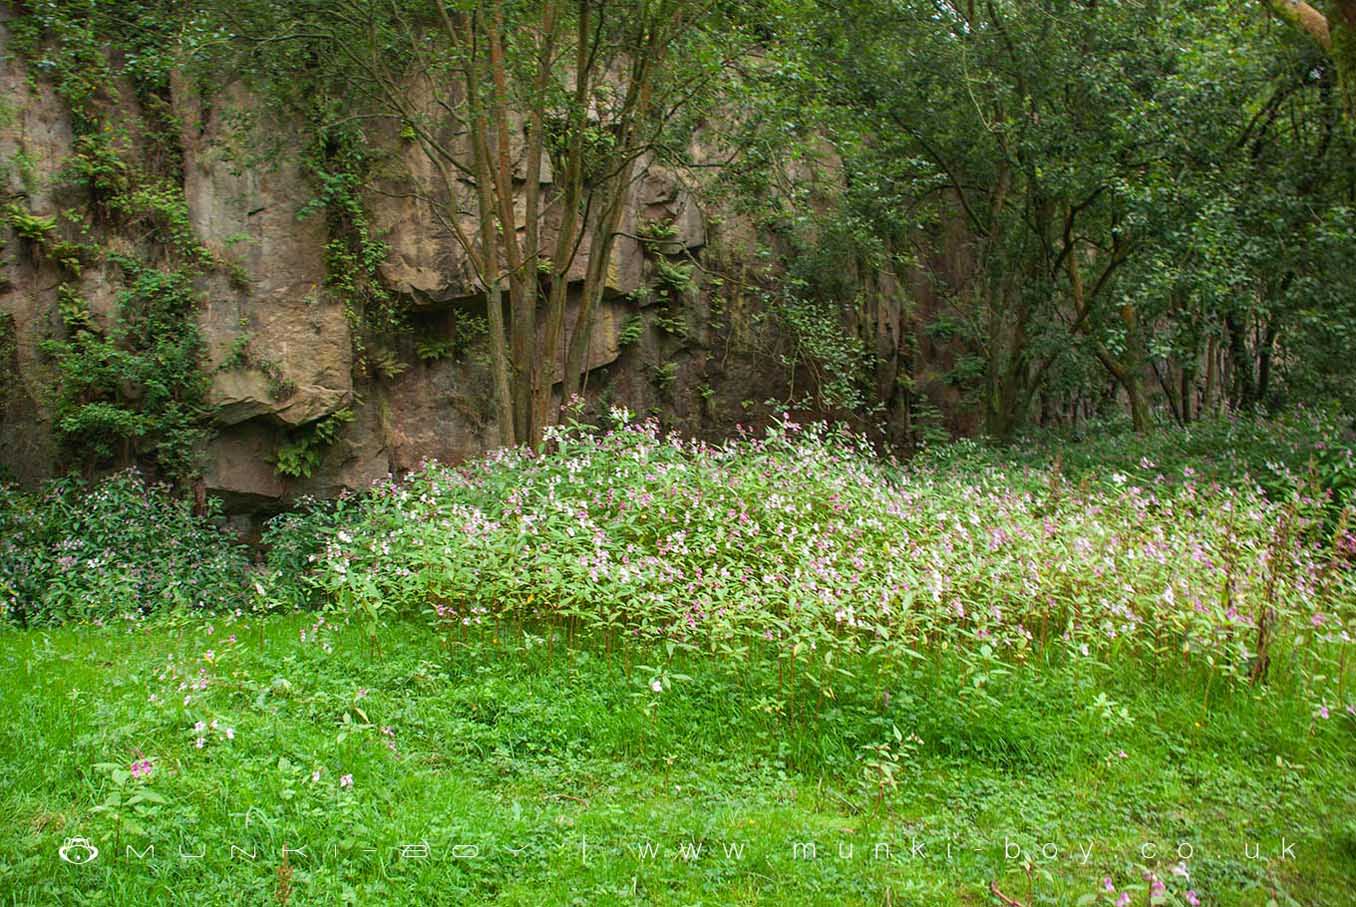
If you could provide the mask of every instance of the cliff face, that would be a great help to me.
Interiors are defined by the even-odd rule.
[[[371,156],[381,162],[361,195],[370,228],[390,247],[378,270],[380,280],[405,312],[408,330],[360,363],[355,357],[355,321],[327,282],[327,245],[333,238],[325,215],[298,216],[318,191],[302,163],[303,131],[259,114],[260,106],[238,85],[214,86],[209,99],[183,79],[174,79],[168,103],[180,159],[173,168],[194,238],[218,264],[195,272],[196,310],[214,425],[202,457],[206,486],[237,512],[265,511],[296,494],[330,495],[410,468],[429,458],[454,462],[497,445],[484,344],[463,330],[485,311],[467,262],[438,215],[440,184],[427,158],[392,129],[370,131]],[[620,404],[693,434],[720,435],[760,414],[762,401],[785,394],[785,371],[771,352],[777,343],[739,286],[697,286],[654,294],[660,263],[701,261],[729,269],[751,254],[752,227],[734,217],[715,222],[680,176],[647,160],[632,187],[587,352],[592,370],[586,393],[597,410]],[[42,342],[68,334],[59,299],[63,285],[87,301],[92,322],[110,325],[125,278],[106,252],[146,253],[134,232],[101,227],[94,200],[64,174],[76,143],[68,106],[18,55],[5,52],[0,74],[0,96],[8,100],[0,124],[4,197],[29,213],[96,236],[103,251],[72,275],[5,226],[0,306],[6,389],[0,397],[0,465],[28,484],[53,474],[61,465],[54,416],[55,367]],[[281,445],[336,413],[349,420],[323,449],[310,477],[284,477],[274,464]],[[150,154],[151,114],[142,108],[130,86],[121,86],[105,113],[128,157]],[[580,248],[572,275],[581,281],[591,253]],[[640,235],[660,225],[663,242],[642,242]],[[451,353],[422,355],[429,343],[440,343]]]

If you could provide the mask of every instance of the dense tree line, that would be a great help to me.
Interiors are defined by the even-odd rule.
[[[313,167],[325,198],[347,218],[354,271],[343,284],[374,306],[388,302],[372,278],[381,249],[365,231],[356,187],[367,127],[393,123],[442,179],[427,200],[484,290],[498,432],[507,443],[539,443],[564,402],[584,386],[591,321],[604,290],[625,197],[646,160],[682,167],[694,133],[723,154],[703,161],[700,181],[717,204],[754,216],[773,263],[761,276],[765,300],[791,340],[784,358],[805,406],[892,424],[894,438],[919,439],[945,398],[979,414],[983,431],[1004,438],[1031,424],[1067,425],[1122,406],[1138,431],[1160,417],[1186,424],[1206,413],[1310,402],[1356,403],[1349,357],[1356,340],[1356,229],[1350,5],[1163,0],[772,0],[751,4],[696,0],[345,0],[324,3],[239,0],[173,4],[46,0],[17,5],[16,31],[87,96],[102,90],[77,72],[106,46],[147,93],[165,92],[171,70],[208,83],[229,73],[314,127]],[[577,318],[567,319],[567,286],[580,286]]]
[[[960,353],[945,378],[975,401],[987,432],[1002,437],[1033,421],[1064,423],[1118,398],[1139,430],[1148,426],[1154,409],[1184,424],[1205,412],[1354,397],[1348,359],[1356,311],[1351,278],[1356,248],[1352,203],[1356,184],[1347,79],[1331,40],[1313,41],[1261,8],[1228,3],[958,0],[791,4],[776,17],[776,49],[750,78],[758,126],[744,136],[750,147],[787,156],[804,150],[775,140],[789,129],[801,143],[825,137],[843,173],[843,191],[809,221],[792,216],[803,201],[790,192],[777,198],[769,217],[811,247],[831,241],[835,258],[856,257],[863,278],[845,283],[808,275],[807,290],[828,311],[868,310],[851,318],[866,349],[883,349],[870,308],[881,289],[864,276],[883,264],[899,275],[922,274],[939,304],[902,344],[942,341]],[[880,403],[900,395],[876,383]]]

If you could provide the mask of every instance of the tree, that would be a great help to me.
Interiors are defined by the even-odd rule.
[[[540,443],[544,429],[558,418],[558,405],[581,389],[594,316],[608,279],[612,253],[637,169],[647,158],[665,152],[665,131],[709,90],[726,59],[714,50],[727,31],[711,28],[713,0],[544,0],[540,2],[419,0],[346,0],[294,3],[246,0],[219,8],[248,57],[243,65],[273,65],[283,79],[296,77],[298,43],[310,78],[343,83],[358,106],[344,117],[367,115],[394,121],[419,147],[441,177],[442,192],[426,198],[451,240],[460,247],[485,295],[497,421],[501,444]],[[588,255],[572,330],[565,331],[571,271],[584,248]],[[548,158],[555,175],[548,188],[540,176]]]
[[[974,396],[989,434],[1006,437],[1030,419],[1038,402],[1043,413],[1102,396],[1097,386],[1113,381],[1138,431],[1149,427],[1156,387],[1179,422],[1199,411],[1203,397],[1241,408],[1267,402],[1279,370],[1292,372],[1296,306],[1310,311],[1318,272],[1345,286],[1331,258],[1307,260],[1293,239],[1320,229],[1334,251],[1349,187],[1349,134],[1331,116],[1339,91],[1332,72],[1279,45],[1250,13],[1227,3],[1099,3],[1092,0],[900,0],[891,4],[855,3],[830,13],[808,3],[777,32],[792,59],[773,71],[769,114],[788,118],[786,95],[800,103],[798,145],[815,132],[830,141],[846,185],[828,215],[812,218],[812,232],[837,222],[857,224],[863,258],[883,243],[896,271],[917,273],[941,306],[915,329],[946,344],[955,363],[947,376]],[[840,295],[871,291],[864,282]]]
[[[1329,56],[1336,68],[1345,110],[1347,117],[1356,120],[1356,0],[1329,0],[1323,5],[1326,12],[1302,0],[1263,0],[1265,6],[1280,18],[1304,33],[1323,51]]]

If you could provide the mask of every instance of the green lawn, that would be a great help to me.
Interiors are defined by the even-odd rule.
[[[1188,887],[1207,905],[1344,905],[1356,901],[1356,721],[1342,713],[1321,721],[1279,691],[1215,691],[1206,702],[1199,685],[1086,662],[1015,668],[977,680],[963,663],[940,657],[911,666],[886,697],[848,683],[835,702],[802,693],[797,714],[771,715],[776,670],[724,670],[716,658],[691,656],[663,665],[663,652],[613,652],[533,628],[448,643],[421,624],[398,623],[384,629],[377,653],[354,628],[322,626],[305,614],[0,632],[0,904],[264,904],[278,901],[283,847],[304,850],[289,857],[291,904],[997,904],[988,881],[1022,904],[1111,904],[1127,890],[1136,905],[1151,903],[1146,868],[1167,883],[1159,904],[1183,903]],[[58,850],[77,835],[100,849],[91,864],[63,863]],[[1191,879],[1172,874],[1180,846]],[[153,766],[143,779],[130,776],[143,758]],[[1295,842],[1292,860],[1278,854],[1282,841]]]

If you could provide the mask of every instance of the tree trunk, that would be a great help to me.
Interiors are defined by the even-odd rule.
[[[1132,421],[1132,426],[1135,433],[1142,434],[1150,429],[1152,422],[1148,401],[1143,386],[1143,375],[1139,369],[1129,369],[1122,380],[1122,384],[1127,394]]]
[[[495,406],[501,446],[515,446],[517,442],[513,409],[513,399],[509,373],[509,358],[506,354],[505,343],[502,291],[499,282],[495,281],[486,290],[487,316],[490,338],[493,379],[495,391]]]
[[[531,371],[535,343],[536,269],[526,267],[526,254],[520,243],[515,211],[516,194],[512,171],[508,89],[502,41],[503,23],[503,1],[499,0],[494,4],[492,20],[486,30],[491,83],[492,118],[494,126],[493,185],[499,225],[499,235],[509,279],[510,337],[512,412],[515,440],[526,440],[530,435]]]
[[[1151,366],[1168,402],[1173,417],[1179,426],[1185,426],[1182,401],[1180,395],[1180,385],[1172,380],[1172,362],[1165,362],[1165,371],[1160,371],[1157,363],[1151,360]]]
[[[1181,416],[1184,425],[1189,424],[1194,416],[1192,410],[1194,390],[1194,366],[1184,365],[1180,371],[1180,385],[1179,398],[1181,402]]]
[[[1272,368],[1275,341],[1278,331],[1274,318],[1267,325],[1258,351],[1257,396],[1257,402],[1265,407],[1269,396],[1269,384]]]
[[[1356,121],[1356,0],[1333,0],[1328,5],[1330,12],[1326,15],[1305,0],[1268,0],[1268,5],[1279,17],[1307,34],[1320,47],[1329,54],[1334,64],[1345,113],[1349,119]]]
[[[1228,331],[1230,364],[1232,372],[1232,401],[1234,408],[1247,410],[1254,405],[1256,398],[1256,387],[1254,379],[1253,364],[1248,351],[1244,324],[1231,312],[1226,318],[1226,326]]]

